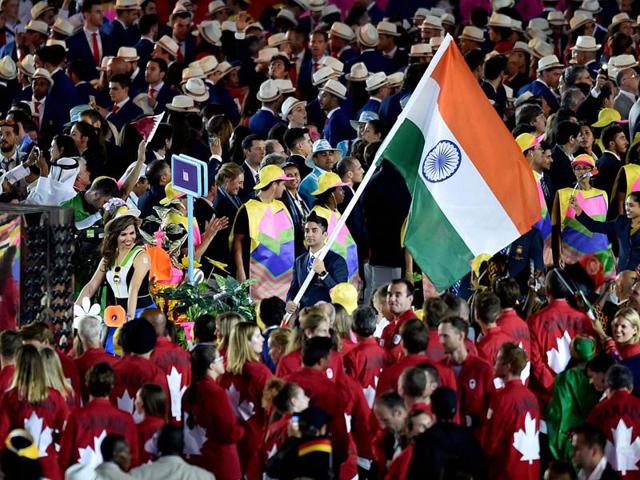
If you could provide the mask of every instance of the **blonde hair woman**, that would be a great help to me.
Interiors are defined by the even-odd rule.
[[[16,371],[12,386],[3,395],[0,401],[0,438],[5,439],[9,432],[17,428],[23,428],[29,432],[34,439],[34,443],[39,446],[40,452],[39,462],[42,468],[42,477],[57,479],[61,479],[63,475],[58,464],[58,456],[51,435],[61,432],[69,413],[69,409],[62,395],[54,389],[47,386],[45,369],[42,357],[35,346],[23,344],[16,358]]]
[[[287,354],[281,358],[277,365],[276,374],[279,378],[283,378],[287,375],[296,372],[302,368],[302,344],[306,339],[316,337],[331,337],[330,327],[328,318],[321,308],[317,307],[307,307],[302,309],[299,315],[299,326],[289,345]],[[335,381],[340,376],[343,371],[343,364],[341,355],[333,349],[329,358],[329,365],[326,370],[326,374],[328,378]]]
[[[621,357],[623,360],[640,354],[640,316],[636,310],[630,307],[624,307],[616,313],[611,323],[611,338],[606,340],[606,349],[608,353]]]
[[[262,396],[265,385],[272,376],[271,371],[260,361],[264,340],[257,323],[242,321],[233,326],[229,339],[226,368],[227,372],[221,379],[220,384],[226,389],[232,404],[236,409],[237,415],[245,427],[246,431],[245,435],[238,445],[238,450],[243,473],[250,478],[258,478],[262,468],[262,463],[259,452],[264,438],[265,415],[262,405]]]
[[[71,385],[64,375],[61,363],[58,355],[52,347],[45,347],[40,350],[40,354],[42,358],[45,370],[47,387],[52,388],[59,392],[62,395],[70,409],[78,408],[78,400]]]
[[[269,356],[276,366],[279,362],[279,361],[285,353],[293,335],[292,331],[287,328],[276,328],[270,334],[268,340]]]
[[[226,358],[229,340],[233,326],[239,322],[245,321],[245,319],[239,314],[235,312],[226,312],[217,316],[215,320],[216,327],[217,347],[218,352],[224,357]]]

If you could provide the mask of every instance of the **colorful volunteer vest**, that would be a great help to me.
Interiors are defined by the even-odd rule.
[[[640,191],[640,165],[632,164],[628,164],[621,167],[624,172],[626,180],[626,191],[625,198],[632,192],[636,192]]]
[[[345,223],[331,248],[332,251],[344,258],[347,264],[349,281],[352,281],[358,273],[358,260],[357,247]],[[317,205],[313,207],[312,212],[327,220],[328,224],[328,235],[331,235],[340,217],[339,212],[333,211],[323,206]]]
[[[604,272],[608,276],[615,272],[615,260],[607,236],[603,234],[591,232],[575,219],[575,212],[569,201],[573,191],[573,188],[565,188],[558,191],[554,208],[554,224],[559,225],[561,229],[561,260],[568,264],[575,264],[582,256],[594,253],[602,263]],[[576,191],[575,193],[578,203],[585,213],[595,220],[600,221],[606,221],[608,205],[608,197],[606,192],[599,189],[592,188],[587,191]]]
[[[250,279],[256,281],[251,287],[251,296],[256,300],[276,296],[285,300],[292,279],[295,256],[294,247],[294,229],[292,220],[284,204],[280,200],[275,200],[270,203],[265,203],[251,198],[245,205],[248,217],[250,242]]]
[[[551,220],[541,184],[540,176],[533,172],[534,179],[535,179],[541,211],[541,219],[533,226],[541,232],[543,240],[545,240],[550,237],[552,229]]]

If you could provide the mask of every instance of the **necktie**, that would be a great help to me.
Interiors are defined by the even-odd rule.
[[[112,113],[116,113],[120,108],[117,104],[114,104],[112,107]]]
[[[313,63],[313,73],[317,72],[317,71],[319,68],[319,62],[318,62],[314,60]]]
[[[40,110],[39,110],[41,103],[40,101],[35,101],[34,103],[35,115],[34,115],[38,128],[40,127],[41,118],[40,117]]]
[[[179,63],[183,63],[184,61],[184,55],[182,52],[182,43],[180,43],[177,55],[177,60]]]
[[[100,54],[100,50],[98,42],[98,33],[93,31],[92,36],[92,47],[93,55],[96,66],[100,66],[100,61],[101,57]]]
[[[310,253],[309,255],[309,259],[307,267],[307,270],[310,271],[312,270],[313,264],[315,259]]]
[[[150,88],[149,91],[149,96],[151,99],[155,99],[157,93],[155,88]]]

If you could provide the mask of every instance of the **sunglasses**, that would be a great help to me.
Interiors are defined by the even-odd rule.
[[[120,276],[121,266],[117,265],[119,266],[115,266],[114,271],[113,281],[115,284],[119,284],[121,280]]]

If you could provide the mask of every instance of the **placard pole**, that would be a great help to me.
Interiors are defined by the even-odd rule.
[[[188,230],[187,228],[188,236],[188,280],[190,284],[193,284],[194,276],[194,246],[193,223],[193,205],[194,197],[188,193],[187,198]]]

